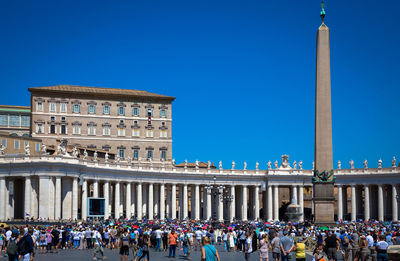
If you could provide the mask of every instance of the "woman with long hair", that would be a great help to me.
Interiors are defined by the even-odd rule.
[[[268,238],[266,233],[264,233],[260,241],[260,246],[259,253],[260,261],[267,261],[269,260],[268,253],[269,249],[269,245]]]

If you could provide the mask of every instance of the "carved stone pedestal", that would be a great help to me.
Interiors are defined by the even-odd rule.
[[[335,223],[334,216],[334,204],[335,200],[334,193],[334,182],[315,182],[313,186],[313,191],[314,213],[314,222],[319,225],[327,225]]]

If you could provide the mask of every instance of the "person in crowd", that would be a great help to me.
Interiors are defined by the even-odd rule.
[[[298,236],[300,237],[297,237],[297,241],[294,247],[294,248],[296,255],[296,261],[306,261],[305,244],[303,240],[302,236]]]
[[[260,246],[259,253],[260,261],[269,261],[269,247],[268,236],[265,232],[264,234],[262,234],[260,242]]]
[[[280,259],[280,254],[281,250],[280,247],[280,243],[279,232],[275,232],[274,236],[271,242],[272,256],[274,261],[279,261]]]
[[[244,255],[245,253],[245,260],[248,261],[250,260],[250,256],[253,251],[253,247],[252,234],[250,231],[247,231],[246,235],[245,248]]]
[[[176,249],[177,245],[178,235],[176,234],[174,229],[172,229],[170,234],[168,236],[169,254],[170,259],[171,257],[175,258],[176,254]]]
[[[121,235],[119,243],[120,243],[120,259],[121,261],[123,260],[127,261],[129,254],[130,236],[128,233],[127,229],[125,228],[123,231],[123,233]]]
[[[280,244],[282,261],[286,261],[291,260],[292,252],[292,251],[294,248],[293,240],[288,235],[288,231],[286,230],[284,231],[283,232],[283,236],[280,240]]]
[[[388,259],[387,250],[389,246],[387,242],[385,240],[385,236],[383,235],[379,235],[378,240],[377,244],[376,242],[377,257],[377,261],[387,261]]]
[[[209,243],[211,243],[211,239],[208,237],[203,237],[202,240],[201,255],[201,259],[204,261],[220,261],[220,257],[218,252],[216,248],[212,245]]]
[[[332,231],[329,231],[326,238],[325,237],[324,243],[326,251],[329,261],[336,261],[337,259],[337,249],[339,248],[340,244],[339,239],[337,238],[335,233],[332,233]]]

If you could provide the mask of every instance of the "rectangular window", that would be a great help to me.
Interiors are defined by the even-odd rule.
[[[0,126],[8,126],[8,115],[6,114],[1,114],[0,117]]]
[[[125,128],[118,128],[118,136],[125,136]]]
[[[124,152],[126,152],[122,149],[119,150],[119,155],[122,160],[124,157]]]
[[[49,105],[49,111],[51,112],[55,112],[56,111],[56,107],[55,103],[51,102]]]
[[[2,146],[5,147],[7,146],[7,139],[2,139],[1,142]]]
[[[133,131],[132,136],[135,137],[139,137],[140,135],[140,129],[138,128],[134,128]]]
[[[167,138],[167,131],[165,130],[161,130],[160,133],[160,138]]]
[[[166,118],[167,114],[165,109],[161,109],[160,112],[160,117],[162,118]]]
[[[51,134],[55,134],[56,133],[55,126],[53,123],[51,126],[50,124],[50,132]]]
[[[133,116],[139,116],[139,108],[135,107],[134,106],[132,113]]]
[[[147,159],[153,159],[153,151],[152,150],[148,150],[147,153]]]
[[[14,149],[19,149],[20,147],[20,145],[18,144],[20,144],[18,140],[15,140],[14,143]]]
[[[110,127],[108,126],[104,126],[103,129],[103,135],[108,136],[110,135]]]
[[[66,125],[61,125],[61,134],[66,134]]]
[[[110,106],[106,105],[104,106],[103,107],[103,114],[108,115],[110,114]]]
[[[37,125],[36,132],[39,134],[43,133],[43,124],[42,123],[38,123]]]
[[[67,104],[65,103],[61,103],[60,106],[60,112],[62,113],[66,113],[67,111]]]
[[[137,160],[139,157],[139,150],[135,149],[133,152],[133,159]]]
[[[146,137],[153,137],[153,130],[149,129],[146,131]]]
[[[80,134],[80,126],[78,125],[74,125],[73,128],[73,134]]]
[[[163,150],[161,152],[161,159],[166,160],[166,152],[167,151]]]
[[[42,102],[38,102],[37,105],[37,111],[39,112],[43,111],[43,106]]]
[[[88,113],[91,114],[95,114],[96,112],[96,106],[94,105],[89,105],[88,109]]]
[[[125,115],[125,107],[121,106],[119,107],[118,108],[118,115]]]
[[[40,143],[35,143],[35,151],[38,152],[40,151]]]
[[[30,125],[30,116],[21,116],[21,126],[24,127],[29,127]]]
[[[73,113],[80,113],[80,105],[78,104],[74,104],[73,107]]]
[[[88,135],[96,135],[96,130],[95,126],[89,126],[88,129]]]
[[[10,115],[10,120],[9,125],[11,126],[15,126],[19,127],[20,125],[20,116],[18,115]]]
[[[147,109],[147,116],[150,117],[148,116],[153,117],[153,109]]]

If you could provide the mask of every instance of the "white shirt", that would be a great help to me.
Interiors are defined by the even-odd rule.
[[[95,231],[94,236],[95,239],[96,237],[95,244],[98,245],[99,245],[100,240],[102,239],[101,234],[97,231]]]
[[[195,233],[196,240],[197,239],[201,240],[199,239],[201,239],[203,234],[200,230],[196,230]]]
[[[157,239],[161,238],[162,234],[162,231],[159,229],[158,228],[155,232],[156,236]]]
[[[247,253],[252,253],[252,240],[249,236],[249,238],[247,238],[246,243],[246,248],[248,248],[247,251]]]
[[[11,237],[12,233],[11,229],[10,231],[9,229],[6,233],[6,240],[9,241]]]
[[[369,234],[366,238],[366,239],[368,243],[368,247],[373,247],[374,243],[373,237],[370,235]]]

